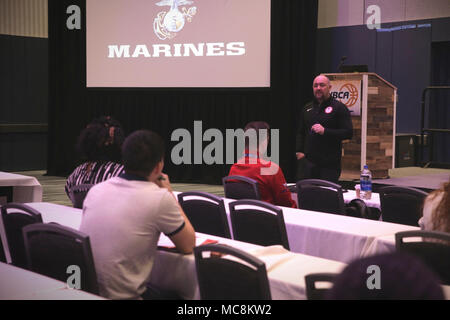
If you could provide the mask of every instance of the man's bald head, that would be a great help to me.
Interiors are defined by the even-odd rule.
[[[322,74],[318,75],[314,80],[314,82],[319,81],[323,82],[324,80],[328,85],[330,84],[330,80],[326,75]]]

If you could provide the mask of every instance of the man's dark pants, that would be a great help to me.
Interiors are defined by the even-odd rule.
[[[303,179],[317,179],[326,180],[334,183],[338,183],[341,172],[341,168],[329,168],[321,167],[307,159],[305,159],[304,162],[304,172]]]

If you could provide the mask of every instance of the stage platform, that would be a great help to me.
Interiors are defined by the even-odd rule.
[[[373,187],[373,191],[376,192],[379,188],[390,185],[395,186],[411,187],[423,190],[427,192],[430,192],[441,187],[443,183],[448,182],[450,178],[450,170],[446,169],[427,168],[415,167],[405,167],[403,168],[395,168],[389,170],[389,178],[385,179],[375,179],[372,181]],[[352,189],[355,184],[359,183],[358,181],[359,177],[341,175],[341,184],[346,188]]]

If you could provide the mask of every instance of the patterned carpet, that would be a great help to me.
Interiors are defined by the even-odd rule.
[[[65,177],[49,176],[45,175],[46,171],[42,170],[38,171],[30,171],[14,172],[16,173],[35,177],[40,182],[43,187],[43,201],[70,206],[72,205],[64,190],[66,179]],[[450,170],[444,169],[423,168],[415,167],[407,167],[403,168],[396,168],[389,171],[390,178],[397,178],[411,176],[430,174],[446,173],[450,173]],[[179,183],[172,183],[172,188],[176,191],[184,192],[185,191],[202,191],[214,194],[223,197],[224,195],[223,187],[219,185],[193,184]]]
[[[64,205],[72,206],[71,202],[67,196],[65,192],[64,188],[66,181],[66,177],[50,176],[45,175],[46,171],[42,170],[43,171],[28,171],[16,172],[14,173],[35,177],[39,181],[43,188],[43,202],[47,202]],[[174,191],[178,191],[182,192],[187,191],[202,191],[214,194],[223,197],[224,195],[223,187],[219,185],[191,184],[172,183],[172,187]]]

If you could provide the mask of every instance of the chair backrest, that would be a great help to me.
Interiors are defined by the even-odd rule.
[[[28,226],[23,229],[23,234],[29,270],[51,277],[64,282],[67,282],[72,274],[78,270],[81,276],[78,280],[80,285],[79,289],[99,295],[97,279],[94,262],[91,249],[90,241],[88,236],[76,230],[63,226],[55,224],[34,224]],[[70,283],[77,285],[77,280],[73,279]]]
[[[307,299],[310,300],[324,300],[328,291],[329,291],[333,283],[334,278],[338,275],[331,273],[312,273],[314,274],[309,274],[305,276],[306,291]],[[327,283],[330,285],[326,288],[320,288],[316,285],[319,283]]]
[[[95,184],[81,184],[73,187],[70,192],[70,196],[69,196],[72,202],[74,208],[77,208],[82,209],[84,200],[88,192],[94,185]]]
[[[381,209],[382,220],[388,222],[396,223],[414,226],[418,226],[418,221],[422,215],[423,203],[425,198],[428,194],[425,192],[414,188],[404,187],[390,186],[379,189]]]
[[[343,196],[342,187],[339,185],[328,181],[317,179],[304,179],[306,180],[301,180],[296,183],[298,204],[299,209],[302,209],[329,213],[345,215],[345,206]]]
[[[210,244],[196,247],[194,249],[197,276],[201,299],[216,300],[270,300],[271,296],[265,263],[259,259],[241,250],[222,244]]]
[[[418,257],[432,270],[439,276],[443,284],[450,285],[450,234],[448,233],[432,231],[407,231],[395,233],[396,245],[397,250],[409,253]],[[417,241],[417,237],[421,237],[422,238]],[[412,241],[412,238],[416,238],[416,241]],[[405,239],[409,239],[406,242]]]
[[[229,204],[233,233],[233,238],[236,240],[252,243],[265,246],[274,245],[281,245],[289,251],[289,244],[284,219],[283,212],[281,208],[265,202],[257,200],[238,200]]]
[[[224,189],[225,197],[232,199],[248,199],[261,200],[260,196],[258,182],[255,180],[247,177],[234,175],[232,176],[223,177],[222,181]]]
[[[186,215],[196,231],[198,232],[220,236],[220,237],[231,238],[229,226],[223,199],[217,196],[208,193],[195,191],[191,192],[186,192],[178,194],[178,200]]]
[[[23,226],[24,227],[31,224],[42,223],[42,218],[40,213],[36,210],[22,203],[9,203],[1,207],[1,215],[5,230],[6,238],[12,264],[18,267],[27,268],[27,263],[24,243],[22,233]]]

